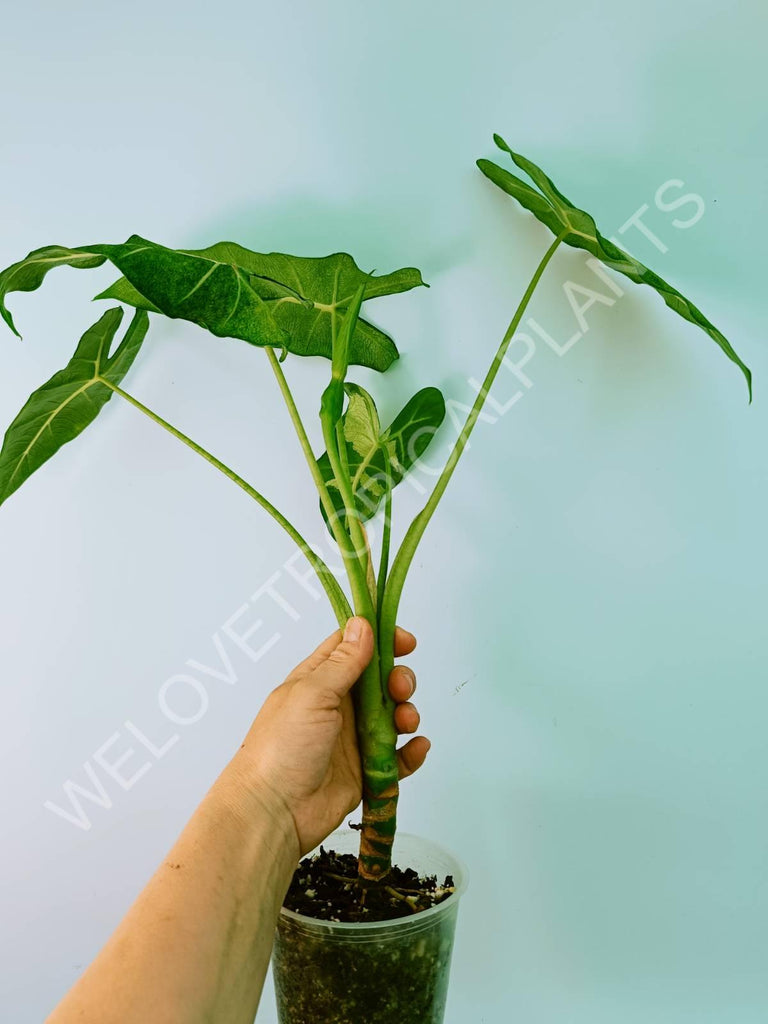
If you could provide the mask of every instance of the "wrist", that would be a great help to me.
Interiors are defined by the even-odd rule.
[[[284,853],[294,869],[300,858],[300,844],[293,817],[286,802],[263,780],[243,771],[236,757],[226,767],[213,787],[219,797],[240,820],[245,830],[259,823],[265,825],[275,840],[275,849]]]

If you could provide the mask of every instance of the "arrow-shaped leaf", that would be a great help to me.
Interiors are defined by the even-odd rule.
[[[424,284],[420,272],[414,268],[405,268],[383,276],[369,275],[361,270],[350,255],[341,252],[322,258],[300,257],[277,253],[260,254],[231,242],[221,242],[204,249],[178,251],[182,254],[242,269],[254,293],[265,303],[278,327],[284,331],[288,351],[301,355],[319,355],[332,358],[332,313],[344,318],[360,285],[365,285],[365,299],[403,292]],[[349,362],[383,371],[398,357],[397,348],[390,337],[366,320],[358,318],[350,344]],[[121,267],[125,276],[96,297],[113,299],[138,306],[145,300],[144,308],[167,310],[156,293],[141,285],[135,273],[130,275]]]
[[[88,268],[98,266],[108,259],[123,273],[128,284],[125,296],[115,296],[122,300],[149,310],[159,311],[172,318],[181,318],[197,323],[218,336],[236,337],[257,344],[283,348],[290,344],[287,334],[274,320],[266,303],[251,287],[248,273],[236,264],[168,249],[135,235],[120,245],[101,244],[71,249],[55,246],[40,249],[0,274],[0,311],[8,324],[15,330],[12,319],[5,306],[5,295],[14,290],[33,290],[39,287],[48,271],[60,265]],[[137,296],[144,300],[139,303],[132,303]]]
[[[432,387],[423,389],[411,398],[388,428],[381,433],[378,413],[372,396],[359,385],[348,382],[343,385],[349,400],[343,419],[349,470],[355,496],[356,508],[362,522],[374,516],[387,492],[396,486],[425,452],[445,417],[445,403],[440,390]],[[344,503],[327,454],[323,453],[318,462],[340,521],[344,524],[346,519]]]
[[[107,311],[82,337],[69,363],[32,394],[7,430],[0,454],[0,504],[66,443],[72,440],[94,420],[113,393],[107,382],[118,386],[131,366],[141,346],[148,327],[147,312],[137,310],[116,352],[110,357],[110,346],[123,318],[123,310],[117,307]]]
[[[291,339],[275,321],[268,306],[251,286],[249,274],[236,262],[228,257],[236,255],[226,250],[209,254],[169,249],[135,235],[122,245],[103,245],[91,247],[91,251],[103,253],[124,275],[129,284],[155,308],[170,318],[187,320],[197,324],[219,337],[234,337],[262,346],[292,348]],[[99,298],[118,298],[104,292]]]
[[[332,356],[332,313],[344,316],[359,286],[366,283],[366,298],[403,292],[424,283],[418,270],[409,267],[377,278],[361,271],[349,254],[339,253],[323,258],[296,257],[283,254],[259,254],[227,241],[199,250],[172,250],[135,235],[119,246],[101,244],[70,249],[54,245],[36,250],[0,274],[0,314],[15,332],[14,322],[4,303],[8,292],[39,288],[47,272],[57,266],[97,267],[108,259],[125,275],[97,297],[117,300],[135,307],[194,322],[220,337],[235,337],[257,345],[285,349],[299,355]],[[350,345],[350,362],[384,371],[398,355],[396,346],[389,336],[365,320],[358,319]]]
[[[645,284],[657,291],[667,305],[685,319],[701,328],[742,371],[747,381],[751,401],[752,395],[751,372],[721,332],[681,293],[644,265],[602,235],[590,215],[577,207],[559,191],[553,182],[536,164],[512,150],[499,135],[494,135],[495,144],[510,156],[516,165],[527,174],[538,188],[534,188],[523,180],[490,160],[480,159],[477,164],[481,171],[502,190],[514,198],[556,235],[561,235],[565,244],[585,250],[608,266],[638,284]]]

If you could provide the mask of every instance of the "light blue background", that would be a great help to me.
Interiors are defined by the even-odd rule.
[[[332,3],[34,3],[5,12],[0,67],[3,100],[0,262],[4,267],[38,245],[118,241],[135,231],[173,246],[204,245],[226,237],[258,249],[318,255],[343,248],[380,272],[415,263],[433,287],[371,306],[371,316],[397,336],[404,358],[377,386],[385,416],[417,386],[435,383],[460,402],[472,395],[466,378],[481,376],[548,237],[473,168],[497,130],[542,165],[611,234],[645,202],[648,223],[669,248],[663,256],[635,231],[633,251],[694,297],[756,371],[756,402],[750,409],[739,373],[697,330],[672,316],[646,288],[589,311],[590,332],[562,359],[541,343],[527,370],[534,385],[497,424],[481,424],[415,563],[400,618],[418,634],[419,707],[433,747],[424,770],[402,788],[400,825],[453,847],[473,872],[460,916],[447,1024],[500,1024],[759,1024],[768,1015],[768,834],[766,804],[766,524],[765,175],[765,6],[759,3],[532,4]],[[90,808],[93,829],[83,833],[43,808],[127,719],[158,736],[157,689],[190,658],[211,662],[211,634],[292,555],[291,545],[237,489],[117,401],[94,427],[40,473],[0,511],[2,658],[2,1019],[36,1024],[94,955],[234,748],[267,692],[332,626],[330,615],[283,575],[280,584],[301,620],[267,606],[264,629],[283,636],[257,669],[240,659],[238,686],[210,683],[210,710],[129,793],[110,785],[112,809]],[[188,324],[156,324],[128,387],[264,489],[319,541],[314,499],[261,353],[240,342],[216,342]],[[63,363],[96,311],[87,302],[112,274],[56,272],[37,294],[11,297],[25,341],[1,340],[0,421],[7,425],[29,392]],[[576,256],[560,252],[530,312],[560,341],[575,329],[561,283],[592,280]],[[687,231],[653,205],[657,187],[676,178],[706,200],[705,216]],[[289,366],[304,411],[315,410],[322,364]],[[257,1020],[275,1021],[269,985]],[[501,373],[498,401],[514,394],[514,378]],[[399,522],[419,504],[403,488]]]

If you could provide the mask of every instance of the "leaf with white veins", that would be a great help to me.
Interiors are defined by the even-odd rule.
[[[38,249],[0,273],[0,314],[17,334],[14,322],[4,302],[9,292],[37,290],[49,270],[62,265],[85,268],[98,267],[108,259],[124,276],[96,297],[117,300],[128,305],[196,323],[217,336],[238,338],[258,346],[269,346],[305,356],[316,355],[332,358],[332,314],[344,317],[360,284],[366,284],[366,299],[407,291],[424,283],[418,270],[408,267],[380,277],[363,273],[349,254],[339,253],[320,258],[296,257],[279,253],[259,254],[231,242],[221,242],[201,250],[173,250],[133,234],[123,245],[100,244],[69,249],[58,245]],[[383,371],[399,356],[392,338],[369,322],[359,317],[350,343],[349,362]]]
[[[361,270],[350,255],[341,253],[319,258],[294,256],[278,253],[260,254],[230,242],[222,242],[200,250],[181,250],[177,252],[205,260],[220,261],[222,265],[236,266],[242,270],[253,293],[261,299],[278,327],[283,331],[288,351],[302,356],[317,355],[332,358],[332,314],[344,318],[360,286],[365,284],[365,299],[400,293],[425,284],[416,268],[405,268],[383,276],[369,275]],[[349,363],[384,371],[398,356],[397,348],[389,336],[363,318],[358,317],[349,347]],[[97,296],[140,306],[142,297],[168,313],[156,292],[142,285],[135,272],[129,273],[121,267],[126,276]]]
[[[750,402],[752,398],[751,372],[721,332],[685,296],[648,268],[601,234],[591,216],[577,207],[559,191],[553,182],[536,164],[512,150],[498,134],[493,137],[498,148],[507,153],[518,167],[525,172],[538,188],[534,188],[516,175],[487,159],[477,160],[478,168],[497,186],[515,199],[556,235],[562,235],[564,244],[585,250],[611,268],[636,283],[650,286],[660,295],[668,307],[685,319],[702,329],[741,370],[747,380]]]
[[[85,332],[67,366],[56,373],[31,395],[6,432],[0,455],[0,505],[65,444],[72,440],[92,422],[114,393],[106,382],[119,385],[135,360],[148,328],[148,318],[145,311],[136,311],[123,339],[113,355],[109,355],[110,347],[123,318],[123,309],[116,307],[107,311],[100,320]]]
[[[362,522],[374,516],[387,492],[397,485],[425,452],[445,417],[445,403],[440,390],[432,387],[424,388],[411,398],[387,429],[382,432],[373,397],[359,385],[346,381],[344,388],[348,396],[348,404],[343,417],[349,471],[355,497],[355,506]],[[317,460],[341,524],[346,522],[344,503],[326,452]]]

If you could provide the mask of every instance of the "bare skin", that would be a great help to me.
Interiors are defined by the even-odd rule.
[[[46,1024],[253,1024],[266,972],[278,914],[298,860],[338,827],[362,800],[362,781],[350,689],[372,657],[374,638],[365,619],[355,618],[348,623],[343,640],[339,631],[330,636],[269,695],[239,750],[207,793],[178,840],[96,959],[48,1018]],[[397,666],[389,676],[389,691],[396,702],[395,723],[399,733],[412,733],[419,727],[419,713],[408,699],[415,691],[415,676],[406,666]],[[431,744],[422,736],[412,738],[398,751],[399,775],[403,779],[421,767]],[[411,654],[416,642],[411,633],[397,629],[395,656]]]

